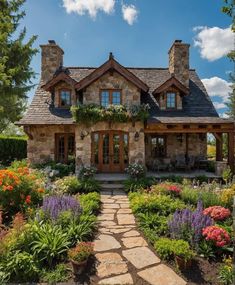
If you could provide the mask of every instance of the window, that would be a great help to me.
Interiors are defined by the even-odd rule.
[[[66,163],[66,164],[74,161],[75,155],[75,135],[73,134],[68,133],[64,133],[62,134],[55,134],[55,143],[56,147],[55,152],[55,160],[58,162],[62,163]]]
[[[121,103],[121,92],[118,90],[102,90],[101,93],[100,99],[102,107],[106,107],[111,104],[114,105],[120,105]]]
[[[162,158],[166,156],[166,140],[165,136],[151,136],[151,156],[154,158]]]
[[[176,108],[176,94],[174,93],[167,93],[166,96],[166,108],[168,109],[172,109]]]
[[[60,107],[70,107],[71,105],[71,92],[68,90],[61,90],[60,93]]]

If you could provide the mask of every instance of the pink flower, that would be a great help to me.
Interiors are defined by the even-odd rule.
[[[205,238],[208,241],[212,241],[216,246],[221,247],[222,247],[230,243],[230,237],[226,230],[217,226],[210,226],[205,228],[204,227],[202,234]]]
[[[220,206],[214,206],[206,208],[203,212],[203,214],[208,215],[212,218],[217,221],[219,220],[223,220],[230,216],[231,214],[230,210]]]

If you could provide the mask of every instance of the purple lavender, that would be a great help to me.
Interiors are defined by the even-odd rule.
[[[70,211],[75,216],[77,215],[81,212],[81,208],[79,202],[71,196],[67,195],[57,196],[59,195],[52,195],[54,196],[50,196],[44,197],[43,202],[42,209],[45,214],[49,216],[52,220],[56,220],[62,212],[66,211]]]
[[[198,200],[197,208],[194,212],[189,209],[178,210],[174,213],[173,217],[168,223],[170,233],[173,238],[177,238],[180,239],[182,238],[187,240],[193,244],[198,244],[201,239],[202,235],[202,229],[213,224],[213,220],[208,216],[203,214],[203,208],[202,201]]]

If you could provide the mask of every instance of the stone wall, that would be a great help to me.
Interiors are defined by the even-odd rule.
[[[181,41],[175,41],[170,49],[168,53],[169,55],[169,71],[170,73],[175,75],[176,78],[183,84],[187,87],[189,86],[189,44],[182,43]]]
[[[103,89],[119,89],[121,90],[122,98],[122,104],[128,106],[134,104],[140,104],[140,90],[134,85],[116,72],[113,72],[111,75],[110,72],[108,72],[102,76],[97,80],[87,87],[86,89],[83,93],[83,103],[86,104],[94,103],[96,104],[100,104],[100,90]]]
[[[174,161],[178,155],[185,155],[186,145],[186,134],[182,134],[182,142],[179,141],[179,136],[176,134],[169,134],[167,135],[166,136],[166,157],[171,158],[172,161]],[[197,157],[198,156],[206,157],[207,153],[207,143],[206,134],[188,134],[188,155]],[[146,163],[151,160],[151,149],[150,138],[146,140]]]
[[[27,145],[27,156],[30,162],[33,163],[43,163],[55,159],[55,133],[75,133],[75,126],[63,125],[59,126],[33,126],[29,127],[28,132],[32,135],[32,139],[29,139]]]
[[[76,127],[75,133],[76,147],[76,160],[77,170],[83,165],[91,165],[91,136],[92,132],[107,130],[117,130],[129,133],[129,163],[135,163],[135,162],[143,164],[145,163],[145,149],[144,140],[143,123],[137,122],[133,127],[131,123],[112,123],[111,129],[108,122],[100,122],[90,127],[86,127],[81,125]],[[86,131],[86,136],[82,141],[81,137],[81,132]],[[136,132],[139,132],[139,138],[137,142],[134,137]]]

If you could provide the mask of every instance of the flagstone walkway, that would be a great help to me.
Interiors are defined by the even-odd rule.
[[[98,218],[99,220],[99,231],[94,248],[97,261],[96,268],[97,276],[99,285],[180,285],[184,285],[187,283],[180,277],[169,267],[161,263],[161,261],[149,247],[145,239],[142,237],[137,228],[134,217],[129,206],[128,198],[124,191],[117,190],[112,196],[112,191],[101,192],[102,210]]]

